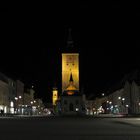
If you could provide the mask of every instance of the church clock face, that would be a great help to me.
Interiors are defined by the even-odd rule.
[[[67,57],[67,63],[74,63],[74,56],[70,55],[68,56]]]
[[[70,55],[66,57],[66,67],[69,68],[67,69],[71,71],[75,68],[76,64],[75,66],[76,57],[72,55]]]

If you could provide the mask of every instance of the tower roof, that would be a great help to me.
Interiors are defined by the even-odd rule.
[[[67,36],[66,39],[67,37],[66,42],[66,46],[62,49],[62,53],[78,53],[79,51],[78,52],[79,48],[78,50],[77,46],[74,45],[74,42],[72,36],[72,28],[68,28],[67,32]]]
[[[71,31],[73,30],[70,28],[68,29],[68,33],[67,46],[69,48],[73,48],[74,44],[73,46],[72,33]]]

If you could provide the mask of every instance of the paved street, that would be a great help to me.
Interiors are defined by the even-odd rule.
[[[14,118],[10,117],[12,118],[0,118],[0,140],[32,140],[38,140],[42,139],[46,140],[50,139],[73,140],[105,140],[105,139],[109,140],[113,139],[114,140],[122,140],[120,139],[127,140],[139,140],[140,138],[140,118],[104,118],[82,117],[48,117],[22,118]]]

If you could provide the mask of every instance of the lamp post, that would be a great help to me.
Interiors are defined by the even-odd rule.
[[[15,97],[15,112],[18,113],[18,109],[20,109],[20,113],[21,112],[21,108],[19,108],[19,104],[22,106],[22,103],[21,105],[19,101],[20,101],[21,98],[22,100],[22,96],[17,96],[19,97]]]
[[[33,101],[29,102],[31,103],[31,116],[33,112],[32,113],[32,109]]]
[[[111,113],[111,108],[112,110],[111,105],[112,107],[112,101],[107,101],[109,100],[106,101],[107,105],[106,108],[107,106],[106,110],[107,108],[107,113]]]
[[[126,109],[124,104],[125,98],[122,98],[123,111],[123,113],[127,111],[124,109]]]
[[[18,102],[17,104],[18,99],[19,98],[15,97],[15,112],[17,115],[17,110]]]
[[[118,107],[119,109],[119,113],[122,112],[122,102],[121,101],[122,97],[120,96],[118,97],[119,103]]]
[[[22,113],[22,99],[21,101],[22,97],[23,96],[18,96],[19,103],[18,101],[19,111],[21,115]]]
[[[104,92],[103,94],[102,92],[102,96],[105,96]]]

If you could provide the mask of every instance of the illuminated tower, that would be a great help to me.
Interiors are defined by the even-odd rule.
[[[74,89],[79,91],[79,53],[75,53],[74,52],[70,53],[62,53],[62,93],[69,88],[67,87],[69,86],[73,87],[72,86],[76,88],[77,89]],[[73,42],[71,36],[71,30],[69,30],[69,35],[67,43],[67,48],[69,52],[69,49],[73,48]],[[71,79],[72,81],[69,80]]]
[[[79,53],[75,53],[78,51],[75,51],[76,49],[73,44],[73,42],[71,36],[71,30],[69,30],[69,34],[67,44],[66,50],[67,49],[63,54],[62,52],[62,93],[60,101],[61,107],[61,114],[70,115],[75,115],[84,113],[85,109],[84,100],[83,102],[83,97],[79,90]]]
[[[53,91],[52,102],[55,107],[56,104],[57,99],[58,101],[58,92],[57,88],[53,88]]]

